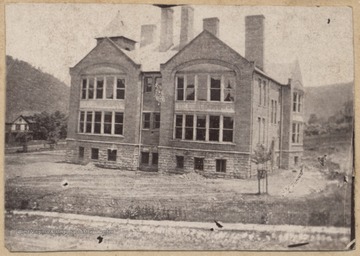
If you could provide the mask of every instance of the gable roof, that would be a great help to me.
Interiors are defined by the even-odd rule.
[[[107,37],[105,37],[104,40],[103,40],[99,43],[84,57],[75,65],[70,69],[74,69],[78,66],[89,56],[96,50],[101,47],[104,43],[108,42],[121,54],[125,56],[129,61],[135,65],[137,65],[137,63],[135,63],[133,59],[128,56],[125,52],[127,52],[126,50],[122,50],[117,44]]]

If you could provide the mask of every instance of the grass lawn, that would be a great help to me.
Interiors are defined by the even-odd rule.
[[[27,209],[75,213],[136,219],[203,221],[219,220],[225,222],[310,225],[350,226],[350,200],[351,184],[343,184],[341,175],[330,180],[325,170],[320,170],[316,165],[316,155],[310,150],[305,156],[310,164],[304,169],[304,173],[297,185],[289,190],[289,186],[299,174],[299,170],[277,170],[270,174],[269,181],[269,195],[256,195],[258,190],[256,178],[246,180],[208,179],[196,174],[176,175],[103,169],[96,167],[91,164],[85,166],[63,163],[65,151],[36,152],[25,154],[12,154],[6,156],[6,210],[19,209]]]

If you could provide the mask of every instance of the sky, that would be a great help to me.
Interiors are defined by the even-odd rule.
[[[352,17],[352,9],[348,7],[266,7],[193,5],[194,11],[194,37],[202,31],[202,19],[210,17],[218,17],[220,21],[220,39],[244,56],[245,34],[245,16],[263,14],[265,18],[265,63],[289,63],[298,59],[301,69],[304,87],[319,86],[338,83],[350,82],[354,80],[353,34]],[[74,66],[96,46],[95,38],[101,36],[104,31],[114,18],[119,16],[130,30],[129,33],[139,38],[141,24],[156,24],[160,29],[160,8],[150,5],[126,4],[7,4],[6,9],[6,54],[29,63],[45,72],[50,73],[70,86],[69,68]],[[180,17],[181,7],[174,7],[174,43],[178,44],[180,31]]]

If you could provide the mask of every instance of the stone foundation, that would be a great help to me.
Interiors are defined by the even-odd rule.
[[[207,177],[222,178],[248,178],[251,176],[250,155],[232,152],[220,152],[212,151],[192,150],[169,148],[159,147],[159,172],[165,172],[186,173],[195,172]],[[221,159],[226,160],[226,172],[216,172],[216,160]],[[203,170],[195,170],[194,158],[204,158]],[[176,156],[184,156],[184,168],[178,168],[177,166]]]
[[[131,145],[112,143],[108,143],[73,141],[67,141],[66,161],[72,163],[82,164],[86,164],[90,162],[94,162],[98,166],[108,168],[128,170],[138,170],[139,152],[137,145]],[[108,160],[108,149],[117,150],[116,161]],[[91,148],[99,148],[98,159],[91,159]],[[82,159],[79,155],[79,147],[84,147],[84,156]]]

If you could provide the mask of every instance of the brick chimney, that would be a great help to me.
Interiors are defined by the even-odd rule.
[[[184,5],[186,6],[182,6],[181,11],[181,23],[180,38],[179,49],[182,49],[189,41],[193,39],[193,34],[194,14],[194,9],[190,6]]]
[[[207,18],[203,19],[203,30],[207,30],[208,31],[217,37],[219,37],[219,19],[217,17],[213,17],[211,18]]]
[[[147,24],[149,25],[142,25],[141,28],[141,32],[140,47],[143,47],[150,44],[154,42],[155,33],[156,29],[156,25],[152,24]]]
[[[256,15],[252,16],[246,16],[245,19],[245,58],[250,61],[254,61],[256,66],[263,70],[264,68],[264,21],[265,17],[262,15]]]
[[[170,7],[162,7],[161,10],[161,23],[160,40],[160,44],[159,51],[162,52],[167,51],[173,44],[173,9]]]

